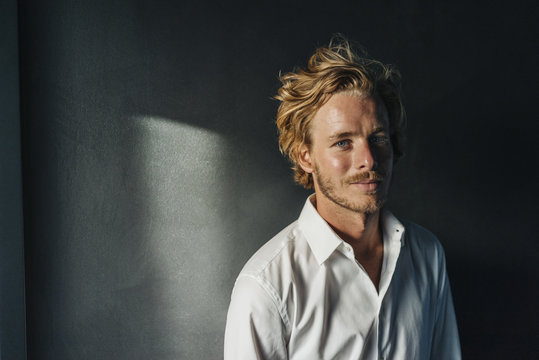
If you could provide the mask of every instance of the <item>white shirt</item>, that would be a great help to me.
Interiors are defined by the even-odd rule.
[[[342,240],[320,216],[308,199],[298,220],[288,226],[262,247],[247,263],[236,280],[227,317],[224,350],[224,360],[265,359],[315,360],[320,359],[461,359],[460,344],[442,246],[433,234],[418,225],[399,221],[389,211],[382,211],[381,218],[384,249],[383,262],[378,292],[366,272],[356,260],[351,246]]]

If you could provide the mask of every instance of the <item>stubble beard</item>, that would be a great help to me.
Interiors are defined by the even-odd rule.
[[[377,191],[365,192],[361,195],[365,199],[354,202],[349,199],[336,195],[335,186],[329,177],[326,177],[320,173],[318,166],[315,165],[315,168],[313,174],[316,178],[318,187],[321,193],[327,198],[335,204],[350,211],[366,215],[370,215],[374,214],[380,210],[386,202],[387,199],[386,195],[380,198],[377,193]],[[342,186],[348,186],[347,181],[343,181],[344,185]],[[378,174],[377,176],[383,176]]]

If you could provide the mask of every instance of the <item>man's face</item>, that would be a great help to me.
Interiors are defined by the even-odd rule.
[[[318,110],[310,125],[311,147],[304,146],[300,151],[301,163],[304,170],[313,174],[317,203],[324,202],[330,206],[343,208],[354,212],[373,214],[381,208],[386,199],[392,173],[393,155],[387,111],[382,102],[371,97],[362,98],[356,95],[339,93],[332,96],[329,101]]]

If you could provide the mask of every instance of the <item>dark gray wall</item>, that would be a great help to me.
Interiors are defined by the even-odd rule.
[[[25,316],[24,283],[23,224],[21,161],[19,107],[18,49],[17,22],[17,2],[13,0],[2,0],[0,4],[0,360],[20,360],[25,359]]]
[[[533,355],[535,318],[537,244],[533,226],[537,209],[534,171],[536,115],[531,105],[535,94],[532,70],[538,61],[533,48],[537,34],[535,7],[514,1],[509,4],[488,2],[488,6],[407,2],[351,2],[280,4],[166,1],[20,1],[21,69],[28,326],[28,359],[220,359],[226,311],[234,278],[250,255],[276,232],[296,218],[307,193],[292,184],[288,166],[277,151],[273,119],[277,104],[270,99],[278,87],[277,72],[303,64],[316,45],[325,43],[337,30],[362,43],[373,56],[398,65],[404,76],[404,90],[409,120],[408,156],[398,163],[390,205],[398,215],[419,222],[439,235],[446,249],[465,357],[470,358],[518,358]]]

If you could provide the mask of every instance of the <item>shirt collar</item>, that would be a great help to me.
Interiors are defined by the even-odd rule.
[[[380,216],[381,218],[382,230],[384,238],[388,239],[390,244],[397,243],[402,247],[404,244],[404,237],[405,227],[390,211],[386,209],[382,209]]]
[[[338,236],[324,219],[318,213],[313,203],[315,200],[315,196],[313,193],[306,201],[298,220],[299,227],[304,234],[309,245],[319,265],[325,262],[329,257],[344,241]],[[403,241],[404,227],[394,215],[387,210],[383,209],[381,213],[382,230],[384,235],[392,244],[398,242],[403,246]]]
[[[313,201],[315,201],[315,196],[313,193],[306,201],[302,211],[298,220],[299,227],[304,234],[313,254],[320,265],[344,242],[333,230],[328,224],[319,214],[313,205]]]

